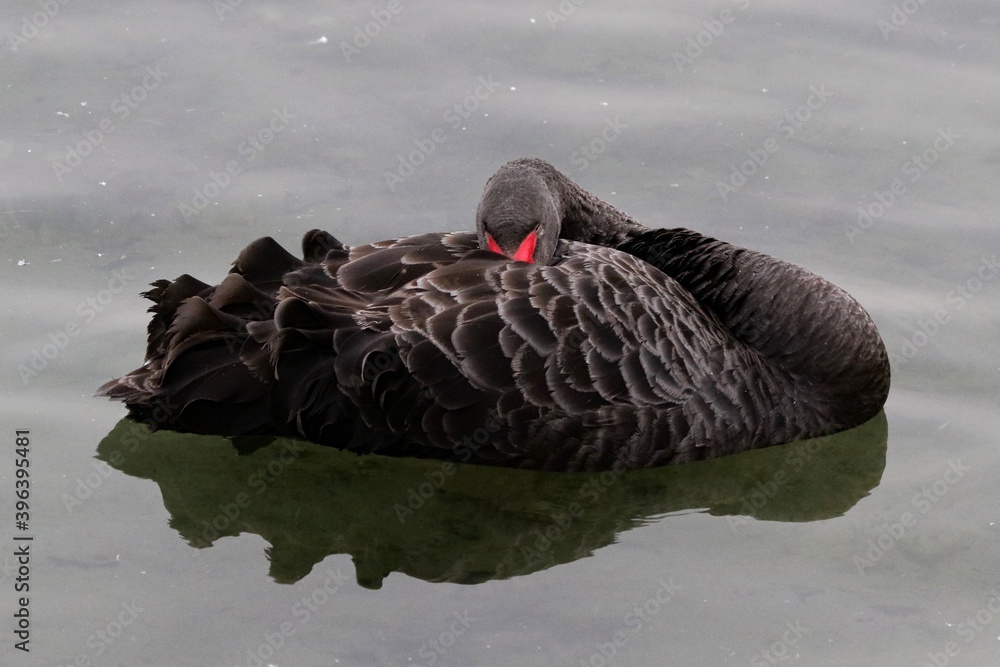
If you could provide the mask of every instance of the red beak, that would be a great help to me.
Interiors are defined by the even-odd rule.
[[[488,250],[508,257],[516,261],[521,261],[531,263],[535,262],[533,256],[535,251],[537,240],[537,233],[534,229],[522,240],[517,249],[513,255],[507,255],[490,234],[486,234]]]

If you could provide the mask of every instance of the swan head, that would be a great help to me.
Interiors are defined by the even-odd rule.
[[[476,214],[477,233],[480,247],[519,261],[547,264],[551,262],[561,234],[561,204],[559,196],[552,189],[549,182],[540,172],[525,161],[516,161],[503,166],[487,183]]]

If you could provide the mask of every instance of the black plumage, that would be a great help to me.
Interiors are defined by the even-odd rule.
[[[632,468],[678,463],[826,434],[860,424],[876,414],[886,399],[890,377],[885,349],[868,314],[847,293],[799,267],[683,229],[651,230],[585,192],[541,160],[523,160],[508,164],[490,180],[477,216],[478,233],[427,234],[350,248],[319,229],[305,235],[301,261],[266,237],[246,247],[221,285],[211,287],[188,276],[154,283],[146,365],[103,386],[98,392],[126,403],[134,416],[158,426],[203,433],[292,435],[353,451],[424,456],[557,470]],[[535,229],[539,239],[534,263],[521,262],[484,250],[486,234],[509,246]],[[517,220],[521,196],[534,204]]]

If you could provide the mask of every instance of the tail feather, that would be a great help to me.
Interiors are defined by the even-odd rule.
[[[354,429],[344,395],[335,387],[333,329],[351,323],[350,314],[360,306],[347,296],[333,314],[313,308],[304,300],[279,294],[287,275],[293,280],[297,271],[311,274],[301,278],[302,283],[333,282],[318,263],[333,251],[344,251],[344,245],[327,233],[313,230],[303,241],[305,261],[290,255],[270,237],[257,240],[241,252],[228,276],[217,286],[210,286],[186,274],[173,281],[157,280],[144,295],[153,302],[145,365],[124,376],[107,382],[96,393],[125,403],[132,415],[154,426],[195,432],[232,434],[281,433],[317,439],[332,425]]]

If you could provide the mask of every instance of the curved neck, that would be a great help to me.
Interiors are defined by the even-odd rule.
[[[556,195],[561,207],[561,239],[614,247],[636,237],[649,229],[621,210],[589,193],[545,161],[533,158],[526,158],[510,162],[505,168],[526,169],[538,173],[544,180],[550,191]]]
[[[863,423],[883,406],[888,392],[890,371],[885,347],[869,314],[844,290],[798,266],[685,229],[663,229],[646,232],[618,248],[653,265],[676,280],[742,341],[793,377],[814,408],[845,428]]]
[[[570,180],[563,177],[561,197],[562,207],[562,229],[560,238],[611,247],[616,247],[648,231],[649,228],[641,224],[621,210],[589,193]]]

